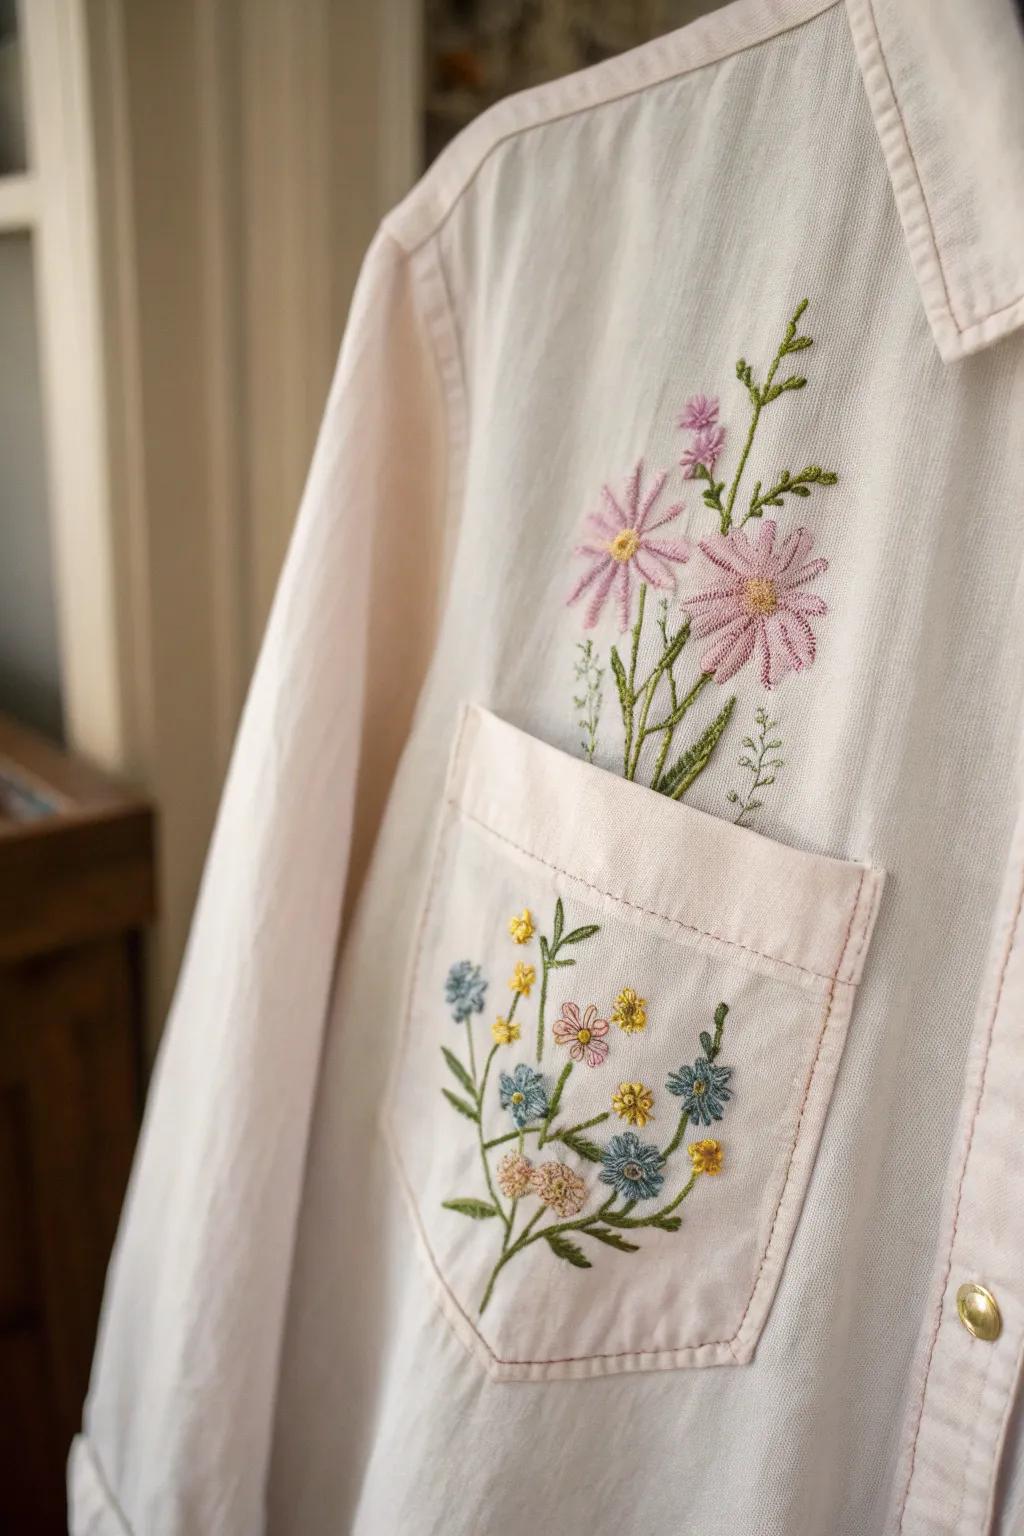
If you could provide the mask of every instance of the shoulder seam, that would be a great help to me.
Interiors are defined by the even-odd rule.
[[[740,0],[681,29],[577,73],[505,98],[473,121],[439,157],[404,200],[383,219],[382,227],[409,256],[439,233],[492,155],[504,144],[528,132],[618,102],[758,47],[802,26],[841,4],[843,0]]]

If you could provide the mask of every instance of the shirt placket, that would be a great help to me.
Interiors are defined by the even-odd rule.
[[[983,1536],[992,1529],[1001,1450],[1020,1378],[1024,1340],[1024,1184],[1020,1181],[1024,1084],[1024,815],[1020,816],[1009,869],[999,903],[994,946],[966,1068],[963,1109],[951,1163],[929,1319],[922,1347],[901,1482],[903,1492],[895,1529],[903,1536]]]

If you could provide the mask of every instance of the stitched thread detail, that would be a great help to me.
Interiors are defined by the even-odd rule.
[[[605,896],[628,909],[670,924],[696,936],[710,939],[746,954],[774,963],[820,981],[838,981],[839,985],[850,986],[854,983],[832,973],[819,972],[776,955],[768,954],[715,931],[698,927],[682,920],[640,905],[617,893],[609,891],[545,858],[511,838],[465,808],[452,798],[448,805],[466,819],[481,827],[491,835],[547,868],[600,895]],[[858,898],[865,872],[861,871]]]
[[[915,1471],[917,1450],[934,1357],[942,1322],[958,1230],[964,1183],[970,1159],[974,1136],[987,1081],[988,1068],[996,1021],[1000,1010],[1008,966],[1017,944],[1021,914],[1024,907],[1024,871],[1022,876],[1005,948],[999,969],[996,990],[985,1038],[978,1086],[968,1126],[955,1200],[953,1220],[941,1285],[937,1291],[934,1319],[926,1356],[921,1387],[915,1413],[915,1424],[909,1452],[909,1464],[900,1509],[898,1531],[903,1531]]]
[[[727,802],[740,808],[733,820],[735,825],[740,825],[764,805],[762,801],[755,798],[758,791],[774,785],[777,772],[784,766],[784,759],[771,755],[782,750],[782,740],[774,735],[780,722],[769,718],[766,708],[758,707],[755,717],[756,740],[749,736],[743,739],[743,751],[737,765],[749,771],[752,782],[744,795],[732,788],[726,795]]]

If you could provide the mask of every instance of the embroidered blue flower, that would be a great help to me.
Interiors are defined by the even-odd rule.
[[[466,959],[451,965],[445,984],[445,998],[452,1010],[453,1019],[458,1023],[466,1022],[473,1013],[483,1012],[487,983],[483,977],[480,968]]]
[[[502,1073],[499,1080],[500,1101],[502,1108],[508,1109],[517,1127],[523,1128],[533,1120],[542,1118],[547,1115],[549,1105],[548,1096],[541,1076],[529,1066],[522,1063],[516,1066],[512,1074]]]
[[[617,1193],[632,1201],[653,1198],[658,1192],[665,1180],[661,1170],[664,1165],[664,1158],[656,1146],[644,1143],[631,1131],[610,1138],[603,1155],[603,1170],[599,1177],[602,1182],[613,1187]]]
[[[731,1097],[728,1085],[732,1069],[714,1066],[703,1056],[699,1056],[693,1067],[682,1067],[678,1073],[669,1074],[666,1085],[668,1091],[683,1100],[682,1108],[695,1120],[706,1126],[722,1118],[724,1105]]]

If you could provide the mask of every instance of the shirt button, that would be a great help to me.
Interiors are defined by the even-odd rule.
[[[957,1294],[957,1311],[963,1326],[975,1337],[987,1343],[998,1339],[1002,1326],[1001,1313],[994,1297],[985,1287],[972,1282],[960,1285]]]

